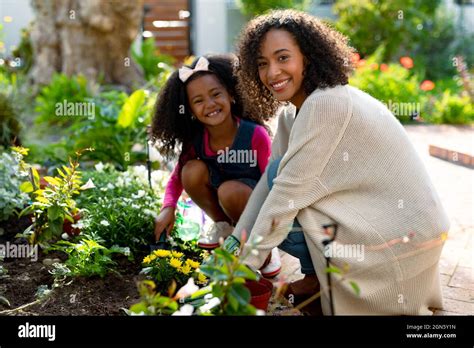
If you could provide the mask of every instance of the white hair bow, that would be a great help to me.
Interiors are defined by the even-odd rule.
[[[195,72],[200,71],[209,71],[208,69],[209,61],[204,57],[200,57],[198,60],[196,65],[194,69],[192,69],[188,67],[183,67],[179,69],[179,77],[182,82],[185,83]]]

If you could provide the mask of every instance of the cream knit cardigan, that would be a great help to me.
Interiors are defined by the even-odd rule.
[[[323,241],[329,237],[323,231],[322,224],[338,223],[337,239],[332,246],[364,249],[362,256],[345,254],[330,258],[333,264],[346,272],[343,279],[337,274],[331,274],[332,280],[335,314],[400,315],[432,314],[428,307],[441,308],[442,302],[438,266],[441,251],[450,223],[428,174],[401,124],[382,103],[356,88],[347,85],[315,91],[305,100],[296,118],[294,106],[285,108],[279,116],[277,131],[273,142],[271,160],[283,156],[273,187],[269,192],[266,171],[254,190],[233,234],[240,240],[243,229],[251,239],[261,235],[256,254],[250,254],[244,262],[254,269],[260,268],[270,251],[286,238],[295,217],[301,224],[317,275],[321,283],[323,312],[329,313]],[[351,280],[361,289],[359,297],[350,285]]]

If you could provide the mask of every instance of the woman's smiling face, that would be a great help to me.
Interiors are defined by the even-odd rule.
[[[257,59],[259,78],[265,86],[274,96],[278,101],[289,101],[299,108],[307,96],[304,91],[303,85],[304,61],[304,57],[298,45],[292,35],[287,31],[283,29],[272,29],[263,37],[258,58]]]

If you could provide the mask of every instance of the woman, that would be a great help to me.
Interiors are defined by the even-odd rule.
[[[286,9],[253,19],[242,32],[239,44],[240,67],[237,72],[242,93],[247,105],[260,114],[272,114],[283,103],[292,103],[280,111],[277,131],[272,147],[271,162],[254,190],[233,234],[225,241],[226,248],[232,250],[238,247],[242,231],[248,231],[251,240],[259,236],[258,254],[249,254],[244,263],[255,270],[259,269],[272,249],[277,246],[300,259],[305,278],[290,285],[290,292],[301,298],[309,297],[321,287],[323,314],[330,314],[325,255],[331,257],[331,264],[345,271],[344,280],[333,273],[331,289],[334,301],[334,314],[368,314],[407,315],[430,314],[429,307],[441,307],[442,301],[438,273],[438,260],[450,224],[428,174],[402,126],[384,105],[364,92],[348,85],[352,52],[345,37],[308,14]],[[326,251],[323,242],[329,238],[325,225],[337,225],[337,237]],[[360,294],[355,293],[351,281],[360,288]]]

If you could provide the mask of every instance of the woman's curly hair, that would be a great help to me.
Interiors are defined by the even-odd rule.
[[[208,71],[199,71],[195,73],[184,83],[179,79],[179,74],[178,70],[172,73],[157,98],[154,109],[151,132],[152,140],[157,145],[159,152],[169,159],[176,156],[177,146],[181,145],[181,152],[185,151],[191,145],[196,135],[203,133],[203,126],[198,120],[191,117],[191,109],[188,103],[188,99],[186,91],[186,85],[197,78],[206,74],[211,74],[215,75],[235,101],[231,106],[231,115],[250,120],[258,124],[263,125],[263,120],[256,114],[251,115],[244,112],[243,107],[242,99],[237,90],[237,78],[233,73],[237,60],[235,55],[229,54],[223,54],[221,55],[206,55],[205,57],[209,62]],[[199,57],[197,57],[189,67],[195,68]]]
[[[266,118],[273,116],[281,104],[274,98],[272,94],[259,79],[257,60],[263,39],[268,32],[273,29],[282,29],[288,31],[295,39],[305,59],[303,85],[304,91],[308,95],[318,88],[324,88],[347,84],[349,75],[353,68],[352,56],[354,51],[348,44],[348,39],[343,35],[322,22],[315,17],[303,12],[292,10],[277,10],[251,20],[241,33],[237,45],[239,64],[236,68],[236,72],[239,82],[238,88],[242,95],[248,113],[267,115]]]

